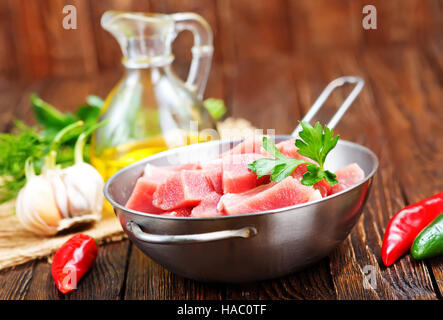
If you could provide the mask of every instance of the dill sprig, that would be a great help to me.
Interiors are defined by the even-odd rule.
[[[40,136],[35,128],[30,127],[19,121],[16,121],[14,130],[12,134],[4,133],[0,133],[0,203],[5,202],[15,197],[20,189],[26,184],[25,172],[25,163],[27,158],[42,159],[47,152],[50,144],[46,139]]]

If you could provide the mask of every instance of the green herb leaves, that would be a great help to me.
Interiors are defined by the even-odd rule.
[[[298,149],[298,153],[311,159],[319,165],[311,164],[307,167],[308,172],[305,173],[302,180],[302,184],[307,185],[312,185],[319,181],[325,179],[330,185],[334,185],[338,183],[336,175],[328,170],[324,170],[324,163],[329,152],[336,146],[340,136],[334,136],[333,130],[325,126],[324,130],[318,121],[313,128],[308,122],[300,122],[303,129],[299,134],[299,135],[302,140],[298,139],[296,140],[295,144]]]
[[[74,164],[74,143],[81,134],[88,134],[106,123],[97,123],[103,102],[100,97],[88,95],[86,104],[82,104],[74,113],[62,112],[50,104],[44,101],[33,93],[30,98],[35,117],[39,126],[39,130],[28,126],[17,120],[11,133],[0,133],[0,204],[15,197],[26,182],[25,171],[26,159],[31,158],[38,172],[42,167],[45,156],[53,149],[57,149],[57,163],[64,167]],[[61,131],[65,130],[76,123],[81,123],[59,139],[55,139]],[[89,158],[88,148],[85,148],[84,158],[87,162]]]
[[[25,176],[25,162],[30,157],[37,159],[41,159],[49,149],[49,144],[44,138],[40,137],[36,130],[27,126],[22,123],[17,121],[13,134],[1,133],[0,136],[0,203],[5,202],[15,197],[26,181]]]
[[[249,169],[257,174],[257,178],[270,174],[272,181],[278,182],[282,180],[288,176],[301,164],[306,164],[307,162],[303,160],[294,158],[289,158],[282,155],[275,145],[272,140],[266,137],[263,137],[263,148],[277,159],[273,159],[265,158],[257,160],[247,166]]]
[[[256,173],[258,178],[269,174],[272,181],[278,182],[289,176],[300,164],[307,164],[307,171],[303,176],[301,183],[307,186],[311,186],[324,179],[331,185],[337,184],[338,182],[334,173],[324,169],[324,165],[327,155],[337,144],[339,136],[333,136],[333,130],[326,126],[323,128],[318,121],[313,128],[308,122],[300,122],[303,129],[299,134],[300,138],[295,141],[295,145],[298,149],[298,153],[310,159],[315,163],[296,158],[289,158],[281,154],[271,139],[263,137],[263,148],[276,158],[274,159],[267,158],[256,160],[248,166],[250,170]]]
[[[86,127],[89,127],[97,123],[100,112],[103,102],[99,97],[91,95],[87,97],[87,104],[81,105],[74,114],[69,112],[63,113],[50,104],[43,100],[35,94],[32,94],[30,98],[31,104],[32,105],[35,117],[39,125],[41,125],[43,129],[41,133],[45,137],[51,139],[62,129],[69,125],[81,120],[85,122]],[[82,130],[78,130],[74,132],[65,140],[70,140],[75,141],[77,137],[81,134]]]
[[[319,164],[322,169],[324,164],[327,154],[335,147],[338,141],[339,136],[333,136],[333,130],[325,126],[324,130],[318,121],[313,128],[309,123],[305,122],[300,122],[303,129],[299,134],[300,138],[304,140],[297,139],[295,144],[298,149],[298,153],[307,157],[313,160]]]
[[[325,169],[321,168],[314,164],[311,164],[307,166],[307,171],[303,176],[302,180],[302,184],[307,186],[311,186],[320,181],[324,179],[332,186],[338,183],[338,180],[336,179],[336,175],[328,170],[323,170]]]

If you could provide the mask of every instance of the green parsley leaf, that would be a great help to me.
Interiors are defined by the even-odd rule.
[[[248,165],[249,169],[257,174],[257,179],[265,175],[270,175],[272,181],[279,182],[288,176],[301,164],[307,164],[307,162],[303,160],[295,158],[289,158],[281,154],[275,145],[272,139],[268,139],[267,137],[263,137],[263,147],[267,152],[277,158],[275,159],[265,158],[256,160],[252,163]]]
[[[324,129],[318,121],[313,128],[308,122],[300,122],[303,130],[299,133],[300,139],[296,139],[295,145],[298,149],[298,153],[312,160],[313,163],[297,158],[289,158],[281,154],[272,140],[265,137],[263,139],[263,148],[276,159],[267,158],[259,159],[248,165],[249,169],[257,174],[257,179],[265,175],[269,175],[272,181],[278,182],[284,179],[288,176],[301,164],[307,164],[307,171],[303,176],[301,183],[307,186],[311,186],[324,179],[331,185],[336,185],[338,181],[335,174],[329,171],[324,169],[324,164],[329,153],[337,144],[339,136],[334,136],[333,130],[325,126]]]
[[[255,160],[254,162],[248,165],[249,169],[257,174],[257,178],[260,178],[266,175],[268,175],[273,171],[276,166],[280,164],[277,159],[271,159],[265,158],[263,159]]]
[[[276,182],[280,182],[281,181],[287,177],[301,164],[307,163],[305,161],[298,159],[291,159],[286,162],[278,165],[277,165],[274,169],[271,174],[271,180]]]
[[[305,122],[300,122],[303,129],[299,134],[299,135],[302,140],[298,139],[296,140],[295,144],[298,149],[298,153],[311,159],[319,164],[320,168],[324,169],[323,168],[324,163],[328,154],[336,145],[340,136],[333,136],[333,130],[325,126],[324,130],[318,121],[313,128],[309,123]]]
[[[334,136],[333,130],[325,126],[324,130],[318,121],[313,128],[308,122],[301,122],[302,130],[299,135],[301,139],[296,140],[295,144],[298,149],[298,153],[311,159],[319,165],[314,164],[307,166],[308,171],[303,175],[302,184],[309,186],[314,184],[324,179],[331,185],[336,185],[338,181],[335,174],[329,171],[324,169],[324,164],[329,153],[337,144],[339,136]]]
[[[283,159],[288,159],[287,157],[283,156],[275,145],[273,140],[272,139],[268,139],[268,137],[264,136],[262,145],[265,150],[273,156],[277,158],[278,159],[285,160]]]

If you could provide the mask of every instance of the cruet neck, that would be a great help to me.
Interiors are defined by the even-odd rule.
[[[173,61],[174,57],[171,51],[171,44],[176,35],[174,28],[174,21],[168,15],[131,12],[108,11],[103,14],[101,20],[101,24],[103,28],[109,32],[115,37],[119,44],[123,53],[122,63],[128,68],[143,68],[164,66],[169,64]]]

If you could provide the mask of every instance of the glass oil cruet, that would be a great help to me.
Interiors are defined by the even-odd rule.
[[[106,124],[98,130],[93,137],[92,144],[91,160],[93,164],[106,179],[118,170],[133,162],[170,148],[210,139],[210,137],[200,137],[198,131],[215,128],[215,123],[201,101],[209,73],[213,49],[212,43],[213,39],[211,28],[202,17],[194,13],[156,14],[107,11],[102,16],[101,25],[116,38],[123,52],[122,62],[125,68],[124,75],[106,98],[100,121],[107,120]],[[177,34],[184,30],[192,31],[194,38],[194,44],[192,50],[192,60],[188,77],[185,83],[174,74],[171,65],[174,57],[171,51],[171,45]]]

